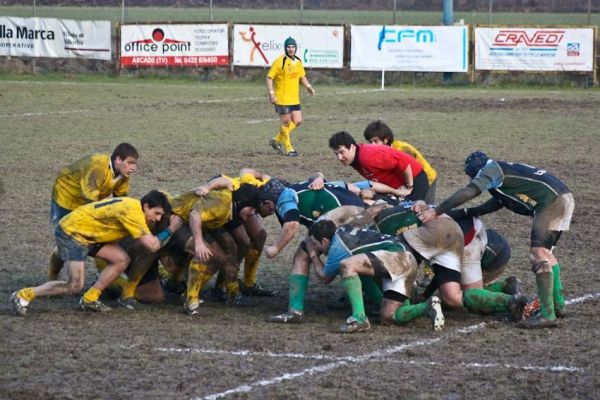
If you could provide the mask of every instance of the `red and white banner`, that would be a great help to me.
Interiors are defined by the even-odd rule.
[[[593,71],[594,61],[594,30],[590,28],[521,28],[517,27],[495,28],[475,27],[475,69],[480,70],[544,71]]]
[[[0,17],[0,56],[70,58],[81,58],[107,60],[111,60],[111,26],[110,21],[87,21],[67,20],[51,18],[32,18]]]
[[[223,66],[229,65],[228,28],[227,24],[181,24],[177,25],[167,24],[151,24],[147,25],[121,25],[120,60],[122,67],[164,67],[171,66],[190,67]]]
[[[344,36],[344,26],[303,26],[259,25],[235,24],[233,30],[233,64],[241,66],[270,66],[274,59],[284,53],[284,42],[289,37],[294,38],[297,44],[296,54],[307,68],[343,68]]]

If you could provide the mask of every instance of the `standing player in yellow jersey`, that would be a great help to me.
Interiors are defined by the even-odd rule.
[[[278,133],[270,142],[271,147],[283,154],[294,158],[300,154],[293,149],[291,142],[290,135],[293,130],[301,124],[302,120],[302,115],[300,102],[299,85],[301,84],[306,87],[310,95],[314,95],[315,91],[305,76],[305,71],[301,61],[296,55],[297,47],[296,41],[289,36],[284,43],[285,54],[282,55],[275,59],[268,73],[266,81],[269,93],[269,101],[275,105],[275,110],[279,114],[281,126]]]
[[[435,192],[437,176],[437,172],[418,150],[408,142],[400,140],[394,138],[394,134],[388,125],[384,122],[378,119],[377,121],[371,122],[365,129],[363,134],[365,139],[372,144],[378,144],[390,146],[395,149],[401,151],[410,155],[414,158],[421,164],[429,182],[429,190],[425,199],[423,200],[428,204],[435,204]]]
[[[96,154],[82,158],[69,165],[61,168],[52,190],[52,195],[50,217],[53,224],[58,225],[60,219],[82,205],[112,197],[127,196],[129,188],[129,177],[136,172],[139,155],[135,147],[128,143],[121,143],[114,150],[112,155],[104,154]],[[55,249],[51,256],[48,271],[49,281],[56,280],[64,262],[58,255]]]
[[[173,218],[170,227],[153,237],[147,223],[158,222],[165,213],[170,211],[171,207],[165,195],[157,191],[152,191],[140,200],[124,197],[109,199],[81,206],[61,219],[55,231],[55,237],[59,255],[66,263],[68,276],[67,281],[50,281],[36,287],[26,287],[11,295],[11,304],[15,315],[26,316],[29,303],[38,297],[78,294],[83,289],[85,273],[85,261],[88,255],[103,259],[108,263],[92,287],[84,293],[79,303],[82,310],[107,311],[111,308],[98,301],[102,292],[127,266],[130,260],[128,254],[115,242],[128,236],[139,240],[141,244],[149,250],[155,252],[168,240],[174,230],[181,226],[181,219]]]

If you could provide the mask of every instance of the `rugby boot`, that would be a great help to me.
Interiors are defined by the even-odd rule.
[[[247,286],[240,282],[240,291],[243,295],[248,296],[270,297],[274,296],[275,292],[271,290],[264,288],[260,284],[256,283],[251,286]]]
[[[128,297],[130,298],[119,298],[118,301],[119,306],[120,306],[128,310],[134,310],[140,307],[140,303],[133,297]]]
[[[241,307],[250,305],[250,300],[241,293],[239,292],[235,294],[228,296],[226,300],[226,305],[229,306]]]
[[[202,301],[201,300],[196,302],[186,303],[184,305],[184,313],[188,315],[198,315],[200,311],[200,305]]]
[[[519,328],[528,329],[554,328],[559,326],[557,319],[550,320],[541,316],[541,314],[536,314],[531,317],[525,320],[519,322],[517,325]]]
[[[524,310],[527,306],[529,302],[528,296],[520,295],[513,295],[510,300],[508,307],[510,315],[511,320],[515,322],[521,321],[523,320]]]
[[[268,318],[268,322],[279,323],[297,323],[302,321],[304,317],[304,313],[300,311],[294,310],[289,310],[284,313],[277,315],[272,316]]]
[[[281,144],[277,142],[275,138],[274,138],[270,140],[269,145],[281,155],[284,155],[284,152]]]
[[[303,154],[296,152],[298,151],[292,150],[285,155],[288,157],[298,157],[302,155]]]
[[[522,293],[521,292],[518,279],[514,276],[510,276],[505,279],[503,290],[505,294],[515,295],[519,295]]]
[[[338,333],[354,333],[366,331],[370,329],[370,322],[366,317],[364,321],[359,321],[352,316],[350,316],[346,321],[346,323],[338,328]]]
[[[555,306],[555,314],[557,318],[565,318],[567,314],[566,311],[566,306],[564,306],[561,308],[560,309]]]
[[[29,302],[23,299],[18,295],[18,291],[16,291],[11,294],[10,301],[13,315],[20,316],[26,317],[28,308]]]
[[[80,299],[79,304],[81,310],[86,311],[103,312],[107,312],[112,310],[112,308],[104,304],[99,300],[94,301],[90,302],[85,301],[83,295]]]
[[[433,296],[428,299],[428,305],[427,316],[431,319],[432,323],[432,327],[434,331],[441,331],[445,323],[445,319],[442,311],[441,304],[441,300],[437,296]]]

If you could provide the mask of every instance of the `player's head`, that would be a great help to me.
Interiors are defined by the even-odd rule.
[[[245,220],[250,216],[256,213],[256,210],[259,206],[261,202],[261,196],[258,188],[252,185],[244,183],[236,190],[233,193],[234,211],[240,219]]]
[[[259,214],[264,217],[271,215],[275,212],[275,207],[277,203],[280,196],[287,187],[287,182],[276,178],[271,178],[268,182],[260,187],[259,190],[261,198],[261,204],[258,209]]]
[[[166,195],[158,190],[152,190],[147,194],[140,200],[145,217],[147,223],[159,222],[164,214],[171,212],[171,205]]]
[[[126,177],[128,177],[136,172],[137,168],[139,155],[137,151],[134,146],[128,143],[120,143],[114,150],[111,156],[111,160],[116,171],[118,173]]]
[[[354,160],[356,153],[357,144],[353,137],[349,133],[344,131],[340,131],[332,135],[329,140],[329,147],[333,150],[337,157],[340,162],[345,165],[350,165]]]
[[[489,157],[484,153],[480,151],[475,151],[467,156],[465,160],[464,167],[465,172],[470,178],[474,178],[477,174],[481,168],[483,168],[489,159]]]
[[[376,121],[369,123],[365,129],[363,134],[365,139],[372,144],[383,144],[391,146],[394,139],[394,135],[390,127],[384,122],[380,120],[376,120]]]
[[[284,42],[284,46],[285,52],[289,57],[293,57],[296,53],[297,48],[297,44],[295,39],[291,37],[288,37]]]
[[[322,253],[327,253],[329,249],[330,244],[333,237],[337,228],[336,224],[331,220],[326,219],[324,220],[320,220],[311,226],[308,233],[309,239],[313,241],[315,248]]]

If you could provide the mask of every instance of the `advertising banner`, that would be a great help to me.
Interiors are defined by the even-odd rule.
[[[225,66],[229,65],[228,24],[146,24],[144,25],[121,25],[121,31],[120,54],[121,66],[125,68],[138,67],[165,67],[169,66],[190,67]]]
[[[343,26],[303,26],[259,25],[235,24],[233,30],[233,64],[240,66],[257,66],[268,67],[274,59],[284,53],[284,42],[289,36],[297,41],[297,50],[296,54],[301,60],[304,66],[308,68],[325,68],[338,69],[343,67],[344,31]]]
[[[590,28],[573,29],[563,28],[521,28],[517,27],[495,28],[475,27],[475,69],[480,70],[546,71],[593,71],[594,41],[594,31]]]
[[[83,21],[48,18],[32,18],[0,17],[0,56],[32,57],[73,58],[81,58],[107,60],[111,60],[111,26],[110,21]]]
[[[468,72],[469,61],[468,54],[468,26],[369,26],[351,25],[351,59],[350,66],[352,70],[368,70],[440,72]]]

